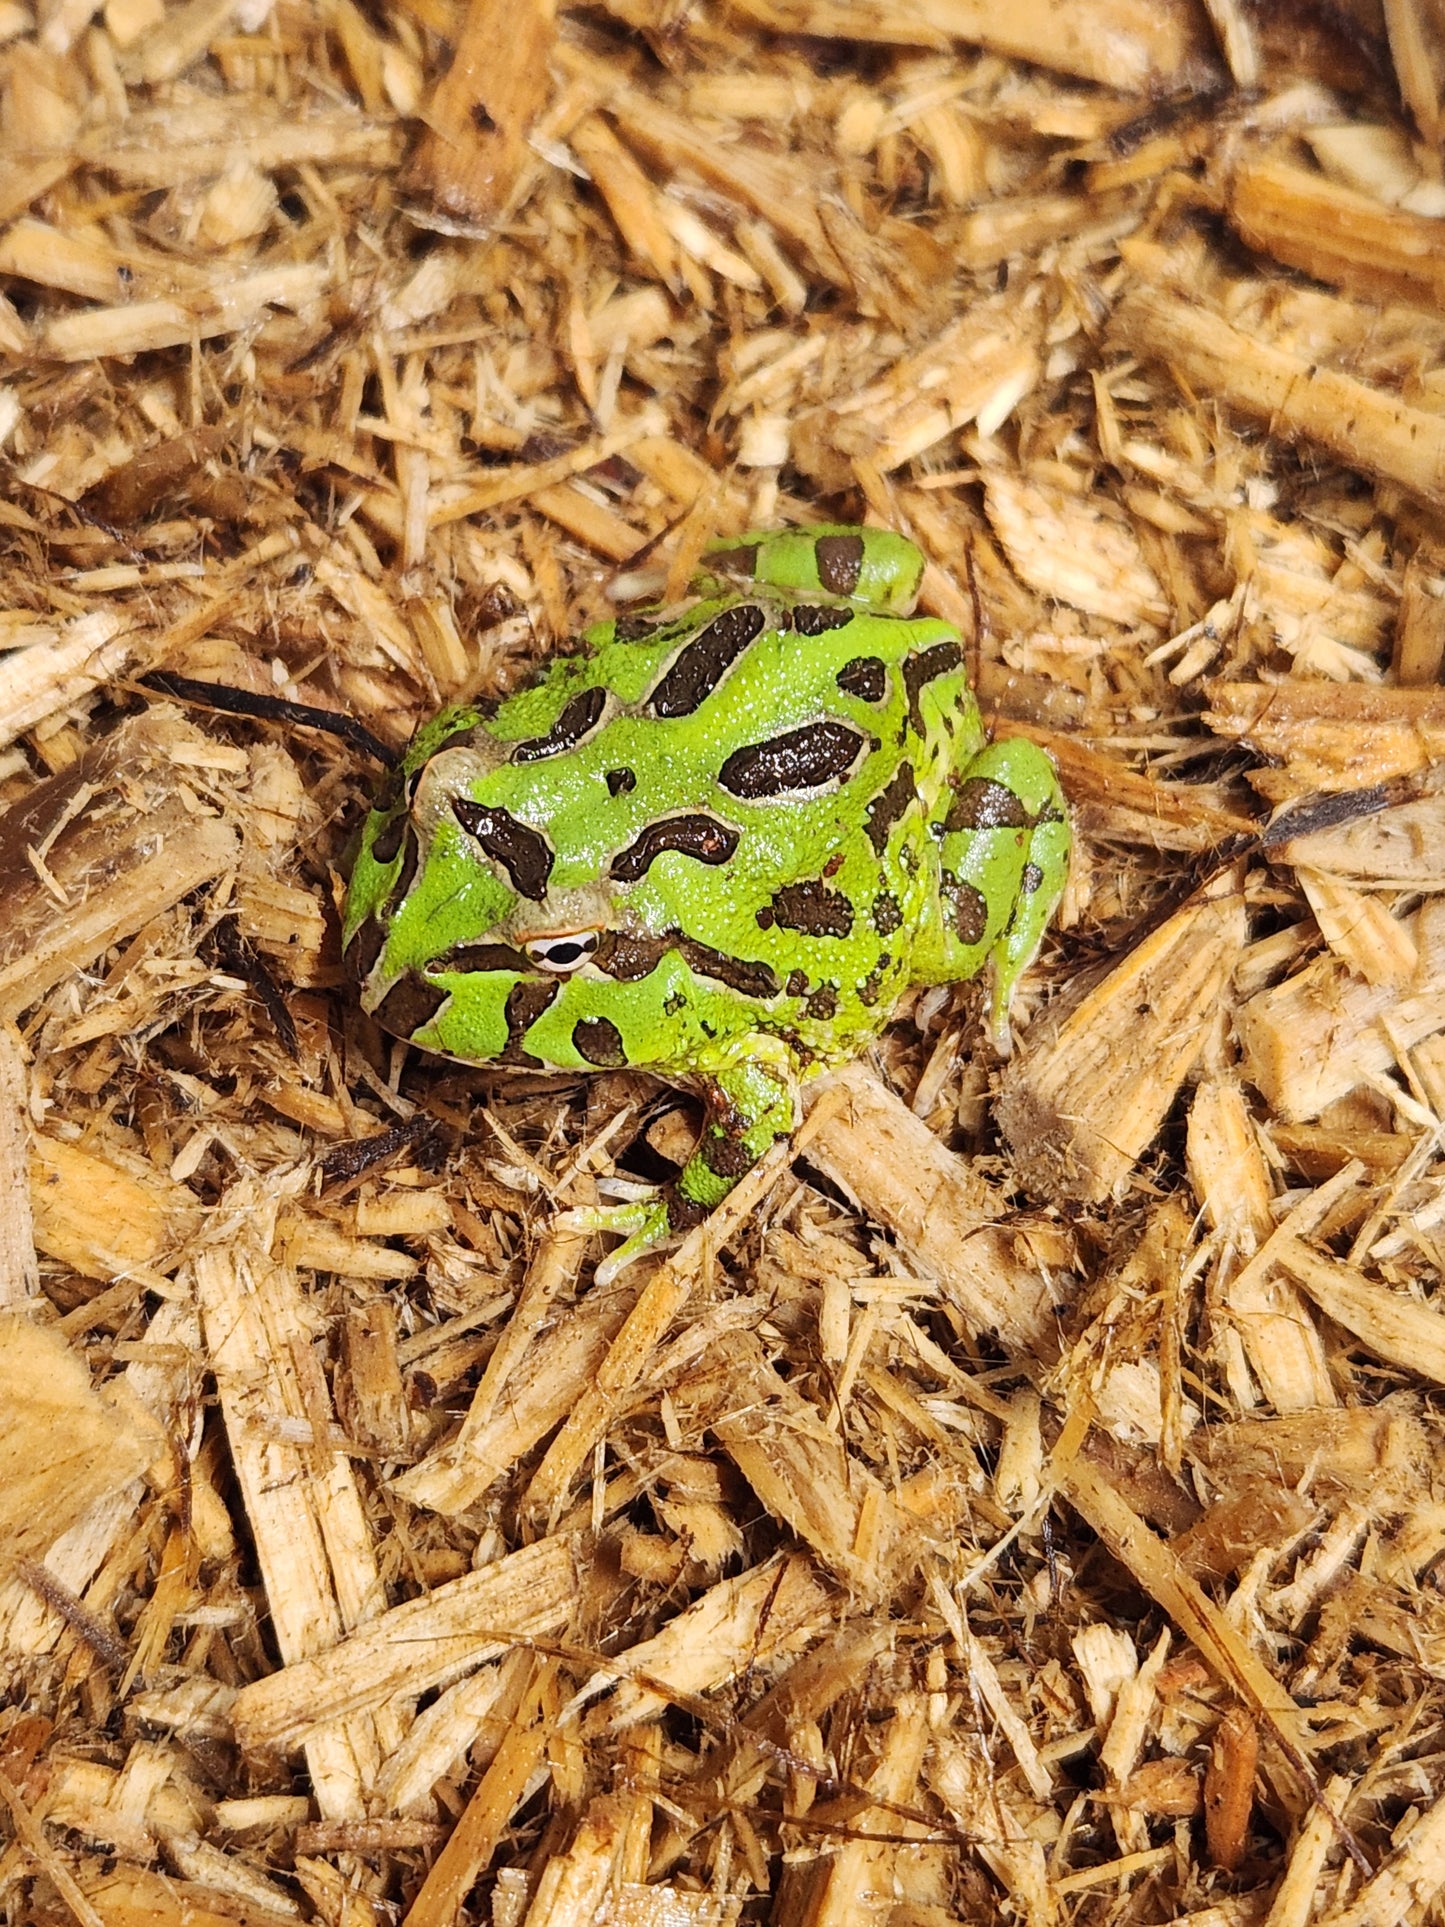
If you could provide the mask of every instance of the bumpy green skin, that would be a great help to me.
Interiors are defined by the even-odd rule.
[[[392,1032],[454,1059],[572,1070],[629,1064],[700,1084],[708,1101],[703,1139],[669,1199],[620,1215],[644,1244],[711,1208],[795,1118],[798,1078],[858,1053],[907,986],[965,980],[992,964],[994,1040],[1006,1049],[1008,998],[1039,944],[1064,882],[1071,836],[1054,768],[1044,753],[1020,739],[988,744],[951,626],[910,615],[923,561],[913,545],[884,531],[826,527],[741,537],[716,547],[689,607],[595,625],[579,655],[554,660],[535,683],[495,708],[453,706],[422,727],[368,818],[348,895],[343,940],[366,1007]]]

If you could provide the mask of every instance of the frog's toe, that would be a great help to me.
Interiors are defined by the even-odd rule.
[[[1002,983],[1000,973],[995,972],[994,983],[990,999],[987,1029],[989,1040],[996,1055],[1001,1059],[1008,1059],[1012,1053],[1013,1045],[1009,1017],[1011,987]]]
[[[606,1286],[637,1258],[658,1249],[673,1237],[667,1200],[660,1196],[614,1205],[576,1208],[560,1213],[556,1222],[565,1230],[619,1234],[624,1240],[595,1268],[595,1284]]]

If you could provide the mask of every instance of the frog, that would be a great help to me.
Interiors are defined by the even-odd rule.
[[[370,806],[344,900],[342,950],[364,1008],[387,1033],[460,1063],[566,1073],[632,1068],[701,1093],[704,1119],[696,1148],[671,1183],[570,1220],[625,1237],[595,1273],[600,1281],[702,1221],[772,1145],[795,1129],[802,1085],[864,1051],[906,991],[988,976],[987,1029],[995,1050],[1007,1055],[1012,995],[1039,949],[1065,885],[1072,837],[1054,762],[1026,737],[988,738],[970,682],[958,628],[916,610],[925,557],[912,541],[887,529],[822,524],[713,540],[683,601],[601,620],[505,699],[454,702],[421,725]]]

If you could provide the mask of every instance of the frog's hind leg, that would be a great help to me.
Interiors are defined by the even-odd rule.
[[[925,560],[915,544],[889,530],[838,524],[822,524],[783,531],[753,531],[709,543],[704,559],[704,582],[712,571],[722,578],[754,582],[806,595],[823,595],[847,599],[871,609],[906,615],[914,608]]]
[[[939,851],[947,978],[970,976],[988,962],[993,972],[988,1026],[992,1042],[1002,1056],[1009,1052],[1008,1009],[1018,980],[1036,955],[1066,882],[1072,834],[1053,761],[1030,741],[1014,738],[990,743],[966,765],[947,794]]]

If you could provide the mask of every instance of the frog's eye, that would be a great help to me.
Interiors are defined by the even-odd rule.
[[[524,948],[529,959],[539,969],[558,974],[567,974],[575,970],[598,949],[599,937],[597,930],[561,935],[539,937],[525,941]]]

